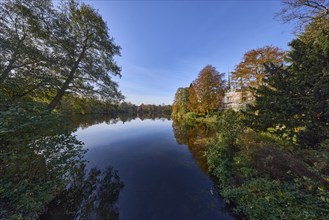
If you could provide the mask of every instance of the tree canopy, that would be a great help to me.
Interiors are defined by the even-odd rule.
[[[302,145],[315,146],[321,142],[328,138],[329,108],[329,61],[329,40],[328,36],[329,26],[329,19],[322,19],[320,27],[318,21],[313,21],[308,25],[303,33],[290,43],[291,49],[288,55],[290,65],[286,67],[272,65],[267,68],[267,73],[271,75],[265,82],[270,86],[262,86],[256,90],[256,99],[255,106],[251,107],[253,118],[249,121],[254,127],[261,130],[270,129],[284,137],[295,139]]]
[[[109,74],[120,76],[120,68],[112,58],[116,55],[120,55],[120,47],[115,44],[109,34],[107,25],[97,11],[90,6],[83,3],[79,5],[76,1],[71,1],[62,5],[53,24],[52,42],[55,53],[57,67],[54,72],[58,79],[55,87],[57,91],[56,95],[49,104],[48,108],[52,109],[58,105],[58,103],[67,91],[85,95],[92,94],[96,94],[101,97],[113,99],[123,99],[122,95],[118,90],[118,85],[111,78]]]
[[[113,37],[110,35],[108,26],[99,13],[89,5],[74,0],[62,2],[59,7],[54,7],[51,0],[30,1],[26,0],[5,0],[0,3],[0,26],[1,30],[0,37],[0,68],[1,100],[9,101],[19,97],[27,97],[33,100],[41,100],[48,103],[48,109],[52,110],[57,106],[66,93],[73,93],[79,96],[92,96],[99,99],[104,99],[117,102],[124,98],[118,88],[118,84],[112,79],[111,75],[121,77],[121,68],[116,64],[114,57],[120,54],[120,47],[114,43]]]
[[[236,87],[240,89],[245,90],[249,88],[249,86],[253,87],[257,87],[261,85],[266,77],[265,68],[264,64],[267,65],[271,63],[277,64],[281,64],[284,62],[285,52],[280,49],[280,48],[272,46],[266,46],[261,48],[255,49],[249,51],[244,54],[243,59],[235,68],[235,69],[232,73],[232,80],[236,85]]]
[[[202,69],[199,74],[196,80],[192,84],[196,94],[195,99],[191,101],[195,104],[196,113],[200,113],[203,114],[213,112],[218,110],[222,107],[224,94],[225,84],[222,78],[224,74],[217,71],[216,68],[210,65],[208,65]]]
[[[46,17],[52,13],[52,6],[51,1],[47,0],[32,1],[16,0],[5,0],[0,3],[0,51],[0,72],[1,98],[6,100],[10,98],[21,97],[49,83],[51,77],[50,69],[52,65],[49,41],[49,35],[47,34],[43,20],[47,20]]]
[[[188,106],[189,93],[188,88],[178,88],[176,92],[172,108],[172,114],[178,116],[176,117],[180,117],[189,111]]]
[[[174,102],[173,107],[173,116],[180,117],[188,112],[193,112],[199,114],[207,114],[215,112],[222,109],[224,94],[225,86],[225,82],[222,78],[223,74],[218,72],[215,67],[207,64],[200,72],[196,80],[193,81],[188,88],[179,88],[176,93]]]

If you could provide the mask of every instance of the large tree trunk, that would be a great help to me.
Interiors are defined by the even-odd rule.
[[[58,90],[56,95],[52,100],[47,107],[48,110],[52,111],[58,105],[66,91],[69,87],[69,84],[73,81],[76,70],[80,61],[79,60],[75,62],[75,64],[71,70],[69,75],[68,77],[61,88],[61,89]]]
[[[59,103],[65,93],[65,90],[67,89],[62,90],[64,89],[62,89],[58,91],[56,95],[53,99],[49,104],[47,107],[48,110],[52,111]]]
[[[79,64],[83,58],[85,53],[87,49],[87,46],[85,45],[79,57],[75,62],[70,72],[68,77],[61,88],[61,89],[58,90],[56,95],[46,108],[51,111],[55,108],[56,108],[66,91],[69,87],[70,83],[73,81],[74,77],[75,74]]]

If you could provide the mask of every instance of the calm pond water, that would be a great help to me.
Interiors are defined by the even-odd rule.
[[[194,133],[190,130],[182,128],[165,118],[151,119],[144,119],[136,118],[130,121],[112,120],[103,121],[98,119],[95,123],[84,123],[76,132],[78,139],[84,142],[88,151],[85,157],[89,161],[88,168],[94,167],[103,170],[110,166],[117,170],[124,187],[121,191],[116,205],[119,213],[119,219],[234,219],[224,209],[224,202],[216,196],[216,188],[207,173],[203,153],[200,149],[185,145],[198,136],[198,132]]]

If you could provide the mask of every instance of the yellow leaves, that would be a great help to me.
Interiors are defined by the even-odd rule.
[[[189,89],[189,104],[190,110],[199,114],[207,114],[222,108],[222,101],[224,97],[224,85],[223,74],[218,72],[215,67],[211,66],[212,65],[208,65],[202,69],[197,78],[191,85]]]
[[[243,61],[238,64],[235,69],[232,73],[232,79],[238,82],[240,89],[249,87],[247,86],[257,87],[261,85],[266,76],[265,72],[265,68],[264,64],[269,65],[270,63],[279,64],[283,63],[286,55],[287,54],[278,47],[270,46],[266,46],[261,48],[251,50],[245,53],[243,57]]]
[[[323,186],[319,186],[318,189],[320,191],[324,191],[325,189],[325,187]],[[327,177],[327,179],[328,179],[328,178]]]

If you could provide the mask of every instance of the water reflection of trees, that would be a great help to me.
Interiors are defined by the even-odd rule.
[[[214,128],[209,127],[203,123],[197,123],[193,125],[186,124],[184,121],[174,120],[173,121],[172,125],[177,144],[186,145],[190,148],[189,149],[196,161],[199,166],[204,172],[208,172],[206,160],[205,155],[207,143],[215,134]]]
[[[0,117],[0,203],[0,217],[11,219],[35,219],[42,211],[45,205],[68,183],[70,175],[85,162],[83,159],[84,151],[82,145],[72,134],[73,131],[64,126],[65,124],[60,115],[47,111],[43,111],[39,105],[34,103],[20,103],[10,106],[1,106]]]
[[[147,119],[156,120],[160,119],[163,120],[165,119],[170,120],[171,116],[170,115],[162,114],[148,113],[150,114],[130,114],[127,113],[123,114],[111,114],[105,115],[101,114],[81,115],[73,115],[67,118],[67,121],[70,121],[69,125],[73,128],[79,128],[79,127],[83,129],[93,125],[102,123],[111,124],[115,124],[119,122],[120,122],[124,123],[129,122],[138,118],[143,121]]]
[[[118,219],[119,215],[119,210],[116,205],[119,197],[120,191],[123,189],[124,185],[117,173],[112,167],[109,167],[103,171],[93,167],[88,174],[85,169],[80,169],[76,174],[70,186],[65,190],[54,200],[48,205],[49,211],[40,218],[43,219],[114,219]]]
[[[161,119],[165,119],[169,120],[171,119],[171,115],[165,114],[149,113],[139,113],[138,112],[137,117],[143,121],[143,120],[148,119],[156,120]]]
[[[79,218],[116,219],[118,215],[118,211],[114,205],[123,186],[116,172],[110,168],[102,172],[93,168],[87,175],[82,171],[87,162],[83,159],[85,151],[81,142],[77,140],[73,133],[77,127],[71,125],[64,120],[62,115],[42,110],[46,108],[36,103],[19,103],[9,106],[0,105],[0,219],[36,219],[44,210],[46,205],[52,201],[58,194],[68,196],[67,204],[61,203],[64,207],[76,207],[77,198],[84,202],[79,204],[80,211]],[[70,188],[66,188],[70,182]]]

